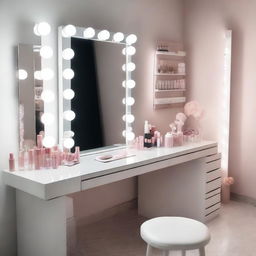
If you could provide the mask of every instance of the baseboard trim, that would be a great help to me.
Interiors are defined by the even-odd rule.
[[[246,196],[234,193],[231,193],[230,197],[231,199],[232,200],[240,202],[242,202],[250,204],[256,206],[256,199]]]
[[[76,226],[77,228],[91,224],[102,220],[113,216],[120,213],[124,212],[131,209],[136,209],[137,207],[137,198],[134,199],[123,203],[102,211],[98,213],[88,216],[80,218],[76,218]]]

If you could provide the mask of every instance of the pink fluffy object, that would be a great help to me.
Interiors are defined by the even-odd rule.
[[[204,111],[201,105],[196,101],[191,101],[187,103],[186,103],[184,107],[184,111],[186,115],[186,116],[190,117],[188,116],[192,116],[196,119],[199,120],[203,117]]]
[[[234,185],[234,178],[232,177],[225,177],[223,183],[228,186],[232,185],[233,183]]]

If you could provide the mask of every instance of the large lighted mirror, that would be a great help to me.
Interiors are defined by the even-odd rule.
[[[131,71],[135,70],[135,65],[131,61],[131,57],[135,52],[135,48],[129,44],[136,41],[135,35],[130,36],[130,43],[126,36],[122,33],[111,33],[105,30],[99,31],[92,28],[84,28],[68,25],[59,29],[59,135],[59,139],[67,149],[75,145],[80,146],[81,151],[92,150],[96,148],[107,148],[118,145],[124,145],[128,140],[133,138],[131,124],[134,119],[131,113],[131,107],[134,103],[134,99],[131,96],[131,89],[136,84],[131,78]]]
[[[44,102],[41,97],[43,89],[43,81],[37,76],[40,69],[41,71],[41,57],[39,53],[41,47],[37,45],[23,44],[18,44],[18,67],[19,89],[19,117],[20,143],[19,147],[22,149],[35,145],[36,135],[44,132],[44,125],[41,121],[41,118],[44,112]]]

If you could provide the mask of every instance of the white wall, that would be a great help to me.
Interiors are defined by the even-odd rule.
[[[45,20],[52,24],[55,31],[59,25],[71,23],[80,26],[92,26],[98,28],[105,28],[111,31],[121,31],[127,33],[134,33],[138,35],[137,54],[135,61],[137,65],[136,77],[137,87],[134,91],[136,102],[134,109],[136,120],[135,126],[137,132],[143,133],[143,122],[145,118],[158,125],[163,131],[168,129],[168,125],[173,117],[175,110],[168,109],[154,112],[152,109],[153,57],[155,46],[155,40],[160,39],[182,41],[183,37],[182,28],[183,30],[182,13],[183,1],[177,0],[131,0],[127,1],[123,0],[57,0],[53,1],[49,0],[40,1],[26,0],[0,0],[0,33],[1,37],[0,58],[1,95],[0,106],[1,125],[0,142],[0,169],[8,168],[8,153],[13,152],[17,153],[18,145],[18,92],[17,82],[15,78],[16,60],[15,46],[19,43],[38,43],[37,39],[32,33],[34,22]],[[15,200],[14,191],[0,183],[0,255],[10,256],[16,254],[15,213]],[[107,190],[105,196],[112,196],[117,198],[103,207],[108,207],[133,197],[135,192],[135,179],[126,180],[124,188],[120,194],[120,186],[114,185]],[[85,205],[87,201],[80,197],[74,205]],[[98,201],[101,197],[101,193],[95,193],[90,196]],[[57,45],[57,38],[54,38],[55,50]]]
[[[256,164],[256,159],[254,155],[256,148],[255,124],[254,117],[256,106],[255,96],[256,94],[256,78],[255,74],[256,58],[256,34],[255,30],[256,18],[255,13],[256,5],[256,1],[246,0],[214,0],[185,0],[185,23],[186,47],[189,52],[189,67],[190,97],[199,100],[206,108],[207,116],[204,122],[207,137],[211,139],[218,139],[218,131],[216,128],[219,123],[218,115],[220,114],[221,96],[221,88],[223,84],[223,63],[224,41],[223,35],[225,29],[231,29],[233,33],[232,68],[231,103],[230,153],[229,162],[229,174],[235,178],[236,182],[232,187],[233,192],[256,199],[256,188],[255,184],[256,176],[255,168]]]

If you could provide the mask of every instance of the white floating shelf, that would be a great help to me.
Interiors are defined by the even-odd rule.
[[[155,89],[155,92],[182,92],[186,91],[186,89]]]
[[[155,105],[162,105],[169,104],[184,103],[186,101],[186,97],[173,97],[171,98],[156,98],[154,102]]]
[[[183,73],[155,73],[156,76],[184,76],[187,74]]]
[[[186,55],[185,51],[184,53],[167,52],[163,51],[158,51],[157,50],[156,55],[166,55],[170,56],[185,57]]]

